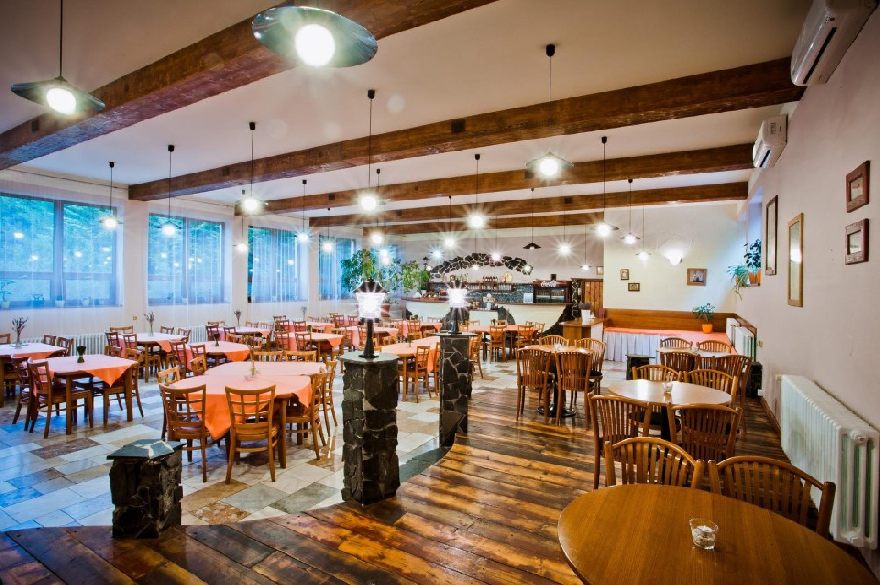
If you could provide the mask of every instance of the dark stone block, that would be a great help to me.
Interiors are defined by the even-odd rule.
[[[439,435],[441,447],[452,447],[457,432],[467,433],[468,400],[471,395],[472,387],[471,366],[469,358],[469,344],[473,334],[466,333],[462,334],[441,334],[440,349],[440,406]]]

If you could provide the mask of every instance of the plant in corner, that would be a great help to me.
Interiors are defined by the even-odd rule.
[[[711,303],[705,303],[705,304],[695,307],[692,311],[695,317],[703,320],[702,329],[704,333],[711,333],[713,330],[712,320],[715,314],[715,306]]]
[[[740,299],[742,299],[741,288],[752,286],[759,286],[761,278],[761,251],[762,247],[760,238],[753,242],[744,244],[745,250],[743,257],[743,263],[736,265],[732,265],[728,266],[727,271],[733,281],[734,291]]]

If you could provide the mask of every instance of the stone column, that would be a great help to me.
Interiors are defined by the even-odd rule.
[[[378,353],[374,359],[364,359],[356,352],[345,353],[341,359],[345,366],[342,409],[344,446],[343,450],[344,484],[341,498],[367,504],[394,496],[400,484],[398,456],[396,452],[398,431],[396,417],[399,381],[397,368],[398,356]]]
[[[469,357],[469,345],[474,333],[462,333],[458,334],[440,333],[440,409],[439,434],[441,447],[449,448],[454,444],[456,432],[467,433],[468,401],[471,397],[472,387],[471,365]]]
[[[181,443],[156,439],[141,439],[128,444],[107,456],[113,461],[110,473],[111,495],[115,508],[113,514],[113,537],[157,538],[160,532],[168,528],[181,525],[181,500],[183,493],[181,482]]]

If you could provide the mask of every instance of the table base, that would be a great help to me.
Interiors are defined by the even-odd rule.
[[[568,408],[563,408],[562,414],[562,418],[571,418],[576,416],[576,410]],[[555,405],[551,405],[549,411],[549,415],[551,418],[555,418],[557,409]],[[536,410],[538,414],[544,416],[544,407],[538,407]]]

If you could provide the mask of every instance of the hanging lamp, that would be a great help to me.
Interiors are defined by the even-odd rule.
[[[640,239],[632,230],[632,187],[633,179],[629,177],[628,181],[629,185],[628,202],[628,216],[629,214],[628,224],[629,228],[627,233],[622,238],[623,242],[628,245],[633,245]]]
[[[602,136],[601,140],[603,147],[603,155],[602,174],[603,178],[602,182],[603,192],[603,207],[602,220],[595,227],[596,232],[599,237],[604,238],[610,235],[611,232],[619,229],[605,221],[605,216],[607,200],[606,187],[606,152],[607,136]]]
[[[524,250],[536,250],[541,248],[541,246],[534,242],[534,188],[531,188],[531,241],[524,246],[523,247]]]
[[[254,196],[255,159],[254,152],[254,135],[256,123],[252,121],[249,125],[251,136],[251,158],[250,189],[249,195],[246,198],[243,190],[240,205],[242,213],[251,214],[257,213],[261,208],[264,203]]]
[[[109,161],[110,176],[109,195],[107,214],[100,221],[101,225],[106,229],[110,231],[115,230],[120,223],[118,219],[116,218],[112,203],[113,197],[113,171],[115,166],[115,162]]]
[[[302,244],[309,242],[309,236],[308,229],[306,225],[305,208],[305,202],[307,179],[303,179],[302,182],[303,187],[301,212],[302,222],[301,228],[296,237],[297,241]]]
[[[567,242],[566,235],[566,215],[564,210],[562,213],[562,224],[563,230],[562,241],[559,245],[558,251],[561,256],[567,256],[571,254],[572,249],[571,244]]]
[[[637,254],[636,254],[639,259],[643,261],[647,261],[650,257],[650,253],[643,246]],[[642,237],[642,241],[645,242],[646,240],[645,225],[645,204],[642,207],[642,227],[641,231]]]
[[[241,214],[241,240],[233,246],[235,250],[240,253],[245,253],[248,251],[247,234],[245,227],[244,214]],[[242,189],[242,200],[244,200],[245,194],[245,189]]]
[[[585,223],[584,228],[584,261],[581,266],[581,270],[586,271],[590,271],[591,267],[588,261],[588,244],[589,240],[588,233],[588,224]]]
[[[11,86],[11,91],[19,96],[51,109],[57,113],[64,115],[70,115],[78,113],[99,112],[105,108],[104,102],[92,95],[74,86],[63,77],[63,24],[64,2],[60,0],[59,31],[59,74],[57,78],[35,82],[16,83]]]
[[[378,46],[375,38],[366,28],[347,18],[329,10],[303,6],[282,5],[267,9],[257,14],[252,21],[253,34],[258,41],[277,54],[305,65],[316,67],[349,67],[369,62],[377,52]]]
[[[528,173],[532,176],[536,176],[545,179],[551,179],[558,178],[564,171],[573,167],[573,163],[564,159],[548,150],[548,152],[542,156],[527,162],[526,167]],[[555,44],[549,44],[545,46],[545,53],[548,58],[548,103],[552,101],[552,58],[555,54],[556,50]],[[554,125],[551,117],[550,126]]]
[[[167,237],[174,237],[177,233],[177,227],[171,217],[171,192],[172,170],[172,154],[176,147],[170,143],[167,147],[169,155],[169,169],[167,185],[167,202],[168,204],[166,220],[161,229],[162,233]]]
[[[493,216],[494,240],[494,250],[491,254],[491,260],[497,265],[501,263],[502,257],[500,250],[498,246],[498,219],[497,215]]]
[[[450,234],[444,237],[443,243],[443,247],[447,249],[451,249],[455,247],[456,241],[454,237]],[[448,220],[447,224],[451,229],[452,225],[451,221],[452,209],[452,197],[450,194],[448,197]]]
[[[479,201],[479,168],[480,154],[476,153],[474,156],[476,163],[475,186],[475,203],[473,212],[469,216],[467,222],[468,227],[474,230],[484,229],[486,226],[486,217],[480,212]]]
[[[359,195],[359,203],[361,210],[365,213],[372,213],[377,209],[379,202],[377,194],[370,188],[371,182],[372,144],[372,121],[373,103],[375,96],[375,89],[368,89],[367,96],[369,100],[368,145],[368,178],[367,189]]]
[[[383,244],[384,240],[384,235],[382,230],[380,226],[380,219],[377,215],[376,221],[376,225],[370,236],[371,243],[374,245],[379,245]],[[379,188],[380,174],[380,170],[379,168],[376,169],[377,183],[377,189]]]

